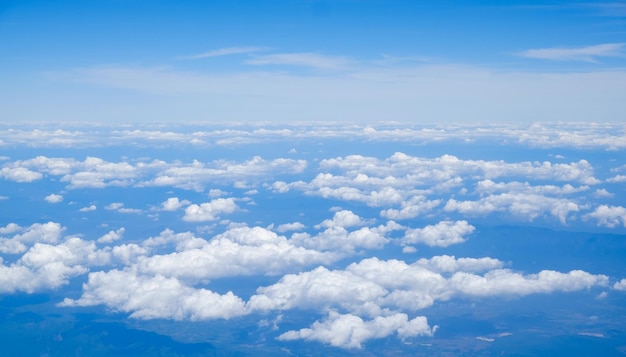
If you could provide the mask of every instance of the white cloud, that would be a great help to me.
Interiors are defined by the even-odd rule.
[[[267,50],[268,48],[263,47],[247,46],[242,47],[230,47],[217,49],[195,55],[187,56],[180,57],[180,59],[201,59],[215,57],[231,55],[242,54],[248,54]]]
[[[112,230],[107,233],[101,237],[97,239],[98,244],[99,243],[111,243],[116,241],[122,238],[125,231],[125,230],[124,226],[115,231]]]
[[[176,197],[171,197],[173,198],[168,198],[166,201],[162,202],[161,206],[162,210],[167,211],[175,211],[181,208],[190,204],[191,202],[187,200],[183,200],[181,201]]]
[[[299,222],[292,222],[294,223],[290,223],[282,224],[276,227],[276,231],[280,233],[284,233],[290,231],[298,231],[303,229],[306,228],[305,225]]]
[[[381,249],[389,240],[386,236],[387,233],[402,228],[397,223],[390,221],[384,225],[380,225],[376,227],[363,227],[353,231],[349,231],[345,228],[341,226],[332,226],[313,236],[307,233],[297,233],[293,234],[291,241],[295,244],[309,248],[325,251],[338,251],[351,254],[358,249]]]
[[[63,201],[63,196],[56,194],[51,194],[47,196],[46,195],[45,199],[47,202],[52,203],[58,203]]]
[[[440,256],[435,256],[429,259],[422,258],[415,262],[416,265],[422,266],[432,271],[443,273],[454,273],[459,271],[472,272],[489,271],[487,270],[498,269],[503,266],[503,262],[497,259],[487,257],[481,258],[456,258],[453,256],[444,255]]]
[[[618,282],[614,283],[613,288],[615,290],[622,291],[626,291],[626,279],[622,279]]]
[[[444,247],[465,242],[465,236],[471,233],[476,229],[466,221],[458,221],[454,222],[450,221],[443,221],[433,225],[429,225],[423,228],[413,229],[408,229],[401,241],[404,245],[411,244],[425,244],[432,247],[436,246],[440,247]]]
[[[304,267],[316,264],[326,264],[337,260],[340,256],[333,252],[322,252],[297,246],[285,237],[263,228],[257,227],[236,227],[217,235],[208,241],[194,236],[190,233],[174,234],[170,231],[165,231],[158,237],[146,241],[144,245],[149,247],[163,245],[169,242],[176,243],[177,252],[160,255],[155,255],[138,261],[135,268],[140,272],[174,277],[192,282],[205,281],[219,277],[249,275],[274,275],[286,272],[292,269],[298,270]]]
[[[617,175],[613,177],[606,180],[607,182],[611,183],[615,183],[626,182],[626,175]]]
[[[3,227],[0,227],[0,234],[8,234],[13,233],[21,229],[21,227],[15,223],[10,223]]]
[[[307,165],[307,162],[303,160],[281,159],[276,159],[269,161],[257,156],[245,162],[238,163],[222,160],[215,161],[209,164],[206,164],[196,161],[186,165],[178,164],[167,165],[163,170],[156,173],[155,177],[140,183],[139,186],[173,186],[185,189],[190,189],[201,191],[207,182],[231,183],[233,184],[253,181],[265,177],[269,177],[280,174],[287,173],[293,174],[302,172]]]
[[[474,259],[466,258],[457,262],[451,262],[452,257],[444,257],[430,261],[419,261],[411,265],[395,260],[382,261],[376,258],[365,259],[358,263],[353,263],[344,270],[331,270],[321,267],[304,273],[286,275],[276,284],[258,289],[257,294],[251,297],[247,306],[253,310],[284,310],[296,308],[328,307],[339,308],[361,315],[378,316],[384,308],[400,309],[412,311],[429,307],[437,300],[447,301],[455,295],[466,296],[520,296],[537,293],[548,293],[556,291],[574,291],[607,284],[608,278],[603,275],[594,275],[581,271],[572,271],[567,273],[545,270],[535,274],[525,275],[498,268],[502,262],[489,258]],[[465,268],[476,271],[487,270],[484,276],[457,270]],[[452,274],[448,279],[429,267]]]
[[[96,206],[92,204],[92,205],[84,207],[79,209],[80,212],[89,212],[97,210],[97,208]]]
[[[619,57],[624,55],[623,49],[626,44],[622,43],[606,43],[608,44],[603,44],[574,48],[554,48],[530,49],[519,53],[520,56],[529,58],[553,60],[570,61],[597,62],[599,57]]]
[[[0,252],[7,254],[15,254],[22,253],[27,250],[27,246],[36,243],[55,243],[59,240],[64,229],[59,223],[53,222],[48,222],[43,224],[39,223],[32,224],[31,226],[24,228],[14,224],[9,224],[1,230],[5,233],[3,234],[20,232],[19,233],[10,238],[0,238]]]
[[[289,331],[280,335],[278,340],[293,340],[300,339],[318,341],[342,348],[362,348],[362,344],[367,340],[386,337],[394,333],[401,339],[418,336],[432,336],[438,327],[431,328],[424,316],[418,316],[411,320],[403,313],[398,313],[387,316],[379,316],[371,320],[365,321],[358,316],[350,314],[341,314],[331,311],[327,319],[321,322],[317,321],[310,328],[306,328],[295,331]]]
[[[185,214],[183,218],[184,221],[194,222],[213,221],[218,219],[220,215],[234,212],[239,208],[233,198],[218,198],[206,203],[189,205],[185,210]]]
[[[81,298],[76,300],[66,298],[59,306],[92,306],[101,304],[122,312],[131,312],[130,317],[141,319],[154,319],[159,318],[179,320],[201,320],[222,318],[226,319],[245,314],[244,302],[231,292],[222,295],[206,289],[195,289],[184,285],[175,278],[169,278],[158,275],[151,277],[138,275],[130,271],[110,270],[112,271],[90,273]]]
[[[507,212],[511,214],[516,218],[532,221],[541,215],[548,213],[552,216],[557,218],[562,224],[566,224],[569,214],[573,212],[577,212],[581,209],[578,204],[568,199],[547,197],[542,195],[533,194],[517,193],[513,192],[486,196],[475,201],[458,201],[455,199],[448,200],[443,211],[452,212],[456,211],[469,216],[483,216],[495,212]]]
[[[20,167],[11,168],[7,167],[3,167],[0,171],[0,176],[7,180],[23,183],[27,183],[39,180],[43,178],[43,176],[41,173],[32,171],[26,168]]]
[[[498,269],[487,272],[484,276],[480,276],[464,272],[457,272],[450,278],[449,283],[450,287],[462,294],[472,296],[516,295],[521,296],[538,293],[548,293],[556,291],[574,291],[588,288],[597,285],[606,285],[608,282],[608,277],[603,275],[593,275],[583,271],[575,270],[565,273],[558,272],[550,270],[544,270],[536,274],[524,275],[504,269]]]
[[[615,194],[611,193],[605,189],[597,189],[594,193],[594,197],[602,198],[609,197],[609,198],[615,196],[613,195]]]
[[[318,69],[342,69],[352,64],[354,62],[347,57],[337,56],[331,56],[314,53],[285,53],[281,54],[259,55],[245,62],[248,64],[259,65],[277,65],[300,66]]]
[[[441,200],[427,200],[423,195],[413,197],[407,201],[402,202],[402,207],[400,210],[394,209],[387,209],[380,212],[381,216],[389,219],[398,220],[410,219],[424,214],[429,213],[441,203]]]
[[[105,206],[106,211],[107,210],[117,210],[123,207],[124,205],[124,204],[119,202],[115,202]]]
[[[626,228],[626,208],[621,206],[617,206],[599,205],[593,212],[586,215],[585,217],[590,218],[595,218],[598,222],[598,226],[604,226],[612,228],[617,226],[621,224]]]
[[[366,223],[359,216],[348,210],[342,210],[335,213],[332,219],[324,220],[321,224],[314,226],[318,229],[322,227],[328,228],[337,227],[344,227],[344,228],[363,225]]]
[[[124,204],[119,202],[115,202],[103,207],[107,210],[118,211],[116,212],[127,214],[138,214],[143,212],[141,209],[129,208],[124,207]]]
[[[0,292],[11,293],[17,291],[21,291],[29,293],[57,288],[68,283],[70,278],[86,273],[88,270],[87,266],[100,265],[106,264],[109,260],[108,252],[97,250],[94,242],[85,241],[75,237],[70,237],[61,243],[56,245],[45,243],[36,243],[16,262],[10,266],[0,265]]]

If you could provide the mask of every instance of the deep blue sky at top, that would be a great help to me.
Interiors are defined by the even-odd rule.
[[[304,104],[320,95],[318,105],[333,108],[341,116],[330,118],[331,109],[318,112],[317,118],[357,120],[366,112],[380,114],[394,106],[411,114],[399,120],[410,120],[411,115],[439,116],[436,104],[419,111],[419,93],[432,87],[423,83],[434,83],[444,94],[447,88],[470,88],[487,83],[482,102],[475,97],[462,98],[461,104],[475,103],[469,111],[474,119],[508,78],[496,78],[498,73],[516,74],[543,73],[602,73],[608,71],[623,75],[626,35],[626,2],[501,1],[386,1],[380,0],[292,1],[199,1],[96,0],[92,1],[3,1],[0,7],[0,75],[4,106],[1,121],[24,120],[90,120],[90,115],[117,103],[124,108],[110,113],[122,121],[140,117],[150,121],[150,102],[159,101],[161,113],[182,113],[190,120],[210,119],[205,114],[212,111],[228,114],[225,119],[271,120],[272,116],[285,120],[298,115],[296,106],[271,112],[282,101]],[[373,106],[367,110],[358,104],[376,99],[378,93],[366,84],[342,81],[347,78],[372,81],[388,84],[385,93],[397,92],[389,108]],[[174,93],[153,93],[132,83],[147,76],[155,80],[153,86],[185,88]],[[264,87],[249,77],[261,73],[272,83],[275,75],[290,77],[274,87],[250,92],[249,87]],[[237,86],[220,92],[206,83],[233,83],[233,78],[241,79]],[[358,90],[350,96],[323,94],[326,87],[342,88],[342,93]],[[617,105],[593,120],[616,120],[611,115],[622,108]],[[535,78],[523,77],[524,88],[546,85]],[[524,104],[543,109],[536,98],[514,102],[521,108]],[[417,87],[388,85],[408,76]],[[224,55],[200,56],[221,49],[239,49]],[[606,92],[621,92],[625,87],[613,83],[606,86]],[[556,83],[555,95],[572,84],[566,80]],[[603,88],[606,77],[591,80],[596,91]],[[214,97],[221,97],[221,104],[207,104],[199,98]],[[490,80],[466,79],[476,75],[476,71],[489,74]],[[511,94],[517,98],[532,95],[532,90],[524,89]],[[256,111],[246,112],[234,106],[242,101]],[[425,103],[446,102],[445,95],[429,98]],[[123,70],[124,74],[102,73],[101,68]],[[462,120],[451,111],[440,119]],[[298,87],[315,87],[310,91],[293,94]],[[272,57],[298,54],[298,60]],[[267,93],[276,94],[265,101],[258,97]],[[572,98],[586,97],[585,91],[575,94]],[[94,119],[107,120],[104,116],[93,114]],[[312,120],[317,116],[303,116],[302,120]],[[443,81],[438,71],[448,73]],[[303,76],[316,83],[301,81]],[[154,119],[168,120],[166,115]]]

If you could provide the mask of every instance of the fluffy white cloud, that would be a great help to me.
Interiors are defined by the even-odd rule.
[[[141,209],[129,208],[124,207],[124,204],[119,202],[115,202],[103,207],[107,210],[111,210],[116,211],[121,213],[132,214],[136,214],[144,212]]]
[[[352,176],[354,181],[360,181],[364,183],[374,183],[381,179],[386,183],[393,181],[392,177],[403,177],[412,179],[418,184],[447,181],[458,176],[477,175],[486,179],[492,179],[500,177],[524,177],[530,180],[542,180],[573,181],[588,184],[594,184],[599,182],[593,175],[593,168],[587,160],[582,160],[568,164],[553,164],[547,161],[543,162],[527,162],[510,163],[503,161],[463,160],[451,155],[444,155],[438,158],[431,159],[414,157],[398,152],[384,160],[356,155],[324,160],[319,163],[323,169],[342,169]],[[372,178],[365,175],[376,175]]]
[[[614,227],[620,225],[620,224],[626,227],[626,208],[619,206],[615,206],[601,205],[596,208],[593,212],[586,215],[589,218],[593,218],[597,220],[599,226]]]
[[[502,263],[492,258],[473,259],[469,258],[456,259],[446,256],[430,260],[420,260],[412,264],[396,260],[383,261],[376,258],[369,258],[350,265],[344,270],[329,270],[323,267],[302,273],[285,275],[278,283],[257,289],[257,294],[249,298],[248,307],[252,310],[284,310],[296,308],[339,308],[358,315],[378,316],[386,309],[396,309],[412,311],[430,307],[437,301],[446,301],[455,296],[522,296],[530,294],[581,290],[596,286],[605,286],[608,282],[608,277],[603,275],[594,275],[578,270],[565,273],[548,270],[544,270],[536,274],[525,275],[499,268]],[[468,272],[487,271],[482,275]],[[467,269],[469,271],[457,271],[459,269]],[[446,273],[448,277],[443,276],[440,272]]]
[[[620,291],[626,291],[626,278],[624,279],[622,279],[618,282],[614,283],[613,288],[614,289]]]
[[[235,212],[239,208],[233,198],[218,198],[206,203],[189,205],[185,210],[185,214],[183,220],[191,222],[195,222],[212,221],[218,219],[221,214],[226,214]]]
[[[497,259],[487,257],[479,258],[456,258],[453,256],[443,255],[441,256],[435,256],[429,259],[422,258],[415,262],[416,265],[422,266],[432,271],[443,273],[454,273],[459,271],[472,272],[478,272],[501,268],[504,263]]]
[[[142,319],[150,319],[161,318],[179,320],[201,320],[222,318],[226,319],[245,314],[245,303],[231,292],[224,294],[219,294],[206,289],[195,289],[184,285],[176,279],[171,277],[138,275],[131,271],[110,270],[112,271],[90,273],[81,298],[76,300],[66,298],[59,306],[89,306],[102,304],[118,311],[131,312],[130,317]]]
[[[348,210],[336,211],[332,219],[324,220],[321,224],[314,226],[317,228],[324,227],[328,228],[337,227],[344,227],[344,228],[363,225],[366,223],[359,216]]]
[[[606,285],[608,281],[608,277],[603,275],[593,275],[583,271],[575,270],[565,273],[549,270],[544,270],[536,274],[524,275],[504,269],[498,269],[487,272],[484,276],[479,276],[474,274],[463,272],[457,272],[450,278],[449,282],[450,288],[466,295],[475,296],[516,295],[522,296],[537,293],[548,293],[556,291],[574,291],[588,288],[598,285]]]
[[[4,253],[13,254],[22,253],[27,250],[27,246],[38,242],[45,243],[56,243],[59,239],[64,228],[59,223],[53,222],[42,223],[36,223],[26,228],[19,227],[18,225],[10,224],[3,228],[4,233],[8,233],[21,232],[9,238],[0,237],[0,252]]]
[[[290,223],[282,224],[276,227],[276,231],[280,233],[284,233],[290,231],[297,231],[306,228],[305,225],[299,222],[292,222],[294,223]]]
[[[433,225],[429,225],[423,228],[409,229],[405,232],[404,238],[400,241],[404,244],[425,244],[429,246],[447,247],[448,246],[465,242],[465,236],[471,233],[476,229],[466,221],[458,221],[454,222],[450,221],[443,221]]]
[[[338,259],[339,255],[333,252],[322,252],[297,246],[293,244],[286,238],[266,229],[258,227],[238,227],[230,229],[208,240],[195,237],[190,233],[180,234],[174,234],[168,231],[155,239],[146,241],[146,246],[162,245],[168,242],[176,242],[177,252],[138,259],[136,270],[145,273],[175,277],[191,282],[205,281],[219,277],[249,275],[274,275],[316,264],[329,263]]]
[[[79,209],[80,212],[89,212],[97,210],[97,206],[95,205],[91,205]]]
[[[425,196],[419,195],[411,198],[407,201],[402,202],[402,209],[388,209],[381,211],[380,215],[386,218],[396,220],[401,220],[413,218],[430,212],[441,203],[441,200],[427,200]]]
[[[0,265],[0,292],[7,293],[18,291],[30,293],[38,291],[57,288],[68,283],[69,279],[87,272],[89,266],[102,265],[108,263],[110,257],[108,252],[96,249],[95,243],[82,240],[76,237],[70,237],[59,244],[35,243],[18,261],[9,266]]]
[[[289,331],[280,335],[278,340],[293,340],[300,339],[318,341],[342,348],[362,348],[362,344],[369,339],[383,338],[395,333],[401,339],[418,336],[432,336],[438,327],[431,328],[426,318],[421,315],[410,320],[405,313],[398,313],[387,316],[379,316],[371,320],[365,321],[358,316],[350,314],[341,314],[331,311],[327,319],[321,322],[317,321],[309,328],[301,329],[297,331]]]
[[[7,180],[24,183],[31,182],[42,179],[43,177],[42,173],[32,171],[26,168],[20,167],[8,168],[10,167],[3,167],[0,171],[0,176]]]
[[[363,227],[353,231],[349,231],[345,228],[341,226],[332,226],[313,236],[307,233],[296,233],[292,235],[291,240],[293,243],[304,247],[325,251],[341,251],[347,253],[352,253],[358,249],[381,249],[389,240],[386,236],[389,232],[400,229],[402,227],[391,220],[384,225],[380,225],[376,227]],[[351,222],[355,223],[356,219]]]
[[[469,216],[487,215],[493,212],[508,212],[517,218],[531,221],[541,215],[548,213],[552,216],[557,218],[562,224],[566,224],[568,216],[572,212],[577,212],[581,209],[578,204],[568,199],[548,197],[542,195],[519,193],[504,193],[486,196],[475,201],[458,201],[455,199],[449,199],[443,210],[450,212],[456,211]]]
[[[617,175],[613,177],[606,180],[607,182],[614,183],[626,182],[626,175]]]
[[[161,206],[162,210],[167,211],[175,211],[181,208],[190,204],[191,202],[187,200],[183,200],[181,201],[176,197],[171,197],[173,198],[168,198],[166,201],[162,202]]]
[[[122,238],[125,231],[125,227],[122,227],[115,231],[110,231],[96,240],[99,243],[111,243],[116,241]]]
[[[63,201],[63,196],[56,194],[51,194],[47,196],[46,195],[45,199],[47,202],[52,203],[58,203]]]
[[[189,164],[185,164],[178,162],[170,163],[155,160],[151,162],[111,162],[95,157],[88,157],[84,160],[80,161],[70,158],[50,158],[42,156],[27,160],[20,160],[5,164],[0,171],[0,177],[17,182],[30,182],[42,179],[44,173],[54,176],[61,176],[60,181],[68,183],[68,189],[88,188],[103,188],[113,186],[127,187],[132,186],[173,186],[187,189],[202,190],[205,184],[209,182],[231,183],[248,181],[280,174],[292,174],[301,172],[307,167],[307,162],[303,160],[284,159],[280,158],[268,161],[258,156],[240,163],[229,161],[219,160],[206,164],[195,160]]]
[[[212,162],[209,166],[195,160],[191,165],[174,164],[168,165],[153,178],[142,182],[141,185],[148,186],[173,186],[187,189],[202,190],[205,184],[209,182],[233,183],[248,181],[280,174],[290,174],[302,172],[307,167],[307,162],[303,160],[282,159],[282,158],[267,161],[260,157],[256,156],[250,160],[240,163],[221,160]]]

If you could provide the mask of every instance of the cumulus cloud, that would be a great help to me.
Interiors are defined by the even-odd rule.
[[[225,214],[233,213],[239,208],[235,202],[235,198],[218,198],[206,203],[189,205],[185,210],[185,214],[182,220],[193,222],[213,221],[219,218],[220,215]]]
[[[115,231],[110,231],[96,240],[99,243],[111,243],[116,241],[122,238],[125,231],[125,227],[122,227]]]
[[[626,208],[619,206],[600,205],[592,212],[584,216],[588,218],[593,218],[597,220],[599,226],[604,226],[612,228],[617,226],[621,224],[626,228]]]
[[[79,211],[82,212],[89,212],[97,210],[97,206],[92,204],[92,205],[80,208]]]
[[[140,161],[135,163],[129,162],[110,162],[97,157],[87,157],[84,161],[79,161],[72,158],[49,158],[45,156],[39,156],[32,159],[18,161],[7,163],[0,170],[0,177],[17,182],[30,182],[42,179],[44,173],[53,176],[60,176],[59,181],[68,183],[67,189],[141,186],[170,186],[201,191],[206,183],[210,182],[231,183],[248,181],[283,173],[301,173],[307,165],[307,161],[280,158],[269,161],[257,156],[247,161],[241,162],[218,160],[208,163],[202,163],[196,160],[189,164],[177,162],[170,163],[156,160],[149,162]]]
[[[41,173],[32,171],[26,168],[20,167],[11,168],[7,167],[3,167],[0,171],[0,176],[7,180],[23,183],[27,183],[39,180],[43,178],[43,176]]]
[[[364,321],[361,317],[350,314],[340,314],[336,312],[330,312],[328,318],[322,322],[316,321],[310,328],[306,328],[295,331],[289,331],[280,335],[278,340],[293,340],[300,339],[318,341],[342,348],[362,348],[362,344],[367,340],[386,337],[394,333],[401,339],[418,336],[432,336],[436,330],[438,326],[430,327],[425,317],[419,316],[410,320],[406,314],[398,313],[387,316],[379,316],[371,320]]]
[[[538,217],[547,213],[556,218],[563,224],[566,224],[569,214],[573,212],[577,212],[581,209],[578,204],[570,200],[563,198],[546,197],[542,195],[521,193],[501,193],[486,196],[475,201],[468,200],[464,201],[459,201],[450,198],[444,207],[444,211],[452,212],[456,211],[468,216],[483,216],[495,212],[507,212],[518,218],[531,221]]]
[[[324,220],[321,224],[314,226],[317,228],[323,227],[327,228],[338,227],[344,227],[344,228],[363,225],[366,223],[359,216],[348,210],[342,210],[335,213],[332,219]]]
[[[500,268],[504,265],[500,260],[488,257],[478,258],[456,258],[453,256],[444,255],[440,256],[435,256],[431,258],[422,258],[415,262],[416,265],[422,266],[432,271],[443,273],[454,273],[459,271],[474,272],[486,271]]]
[[[197,237],[190,233],[174,234],[170,231],[165,231],[158,237],[145,241],[144,246],[158,246],[171,242],[176,244],[176,252],[148,257],[139,260],[136,265],[137,270],[144,273],[175,277],[191,282],[206,281],[216,278],[258,274],[263,275],[276,275],[293,269],[297,270],[315,264],[326,264],[337,260],[340,256],[332,252],[322,252],[297,246],[285,237],[260,227],[235,227],[217,235],[208,241]]]
[[[168,198],[166,201],[162,202],[161,206],[162,210],[167,211],[175,211],[181,208],[190,204],[191,202],[187,200],[183,200],[181,201],[176,197],[171,197],[173,198]]]
[[[179,320],[201,320],[222,318],[226,319],[245,314],[244,302],[231,292],[224,294],[219,294],[206,289],[195,289],[183,284],[175,278],[159,276],[142,276],[129,271],[112,270],[107,272],[98,272],[90,273],[81,298],[76,300],[66,298],[59,306],[82,306],[105,305],[118,311],[129,312],[131,318],[146,319],[161,318]]]
[[[118,212],[128,214],[136,214],[144,212],[141,209],[129,208],[124,207],[124,204],[119,202],[115,202],[103,207],[107,210],[117,211]]]
[[[380,225],[376,227],[363,227],[356,230],[350,231],[341,226],[332,226],[313,236],[307,233],[297,233],[293,234],[291,241],[298,245],[318,250],[327,251],[341,251],[347,253],[352,253],[359,249],[381,249],[389,240],[386,236],[389,232],[400,229],[402,227],[391,220],[384,225]]]
[[[614,283],[613,288],[615,290],[622,291],[626,291],[626,279],[622,279],[618,282]]]
[[[10,233],[18,233],[9,238],[0,237],[0,252],[7,254],[16,254],[25,252],[29,246],[35,243],[55,243],[59,240],[64,229],[59,223],[53,222],[49,222],[45,223],[37,223],[25,228],[19,226],[15,224],[10,224],[2,228],[2,232],[5,234]]]
[[[305,225],[299,222],[295,222],[291,223],[288,223],[282,224],[276,227],[276,231],[280,233],[284,233],[290,231],[297,231],[306,228]]]
[[[84,274],[88,271],[88,267],[107,264],[110,258],[108,253],[97,249],[94,242],[88,242],[76,237],[69,237],[59,244],[35,243],[27,250],[23,256],[10,266],[0,265],[0,292],[9,293],[20,291],[31,293],[44,290],[57,288],[68,283],[70,278]],[[49,241],[56,242],[57,238],[47,237]]]
[[[56,194],[51,194],[47,196],[46,195],[45,199],[47,202],[52,203],[58,203],[63,201],[63,196]]]
[[[458,221],[454,222],[450,221],[443,221],[433,225],[429,225],[423,228],[414,229],[410,229],[406,231],[403,239],[401,240],[402,244],[425,244],[429,246],[447,247],[448,246],[465,242],[465,236],[471,233],[476,229],[466,221]]]
[[[441,200],[428,200],[423,196],[419,195],[411,198],[407,201],[402,202],[402,209],[388,209],[381,211],[380,215],[383,217],[394,220],[401,220],[413,218],[431,212],[435,207],[440,206]]]
[[[479,276],[474,274],[463,272],[457,272],[449,280],[450,287],[460,293],[471,296],[517,295],[522,296],[537,293],[549,293],[555,291],[574,291],[588,288],[592,286],[599,285],[603,286],[607,284],[609,277],[602,275],[593,275],[583,271],[575,270],[565,273],[549,270],[544,270],[536,274],[524,275],[504,269],[498,269],[487,272],[484,276]]]
[[[354,314],[372,316],[379,316],[385,308],[413,311],[429,307],[437,301],[446,301],[455,296],[520,296],[539,293],[550,293],[556,291],[575,291],[608,284],[608,277],[601,275],[594,275],[578,270],[565,273],[548,270],[526,275],[499,268],[502,263],[492,258],[457,260],[450,257],[444,257],[431,261],[420,261],[410,264],[396,260],[382,260],[375,258],[370,258],[351,264],[344,270],[329,270],[323,267],[302,273],[285,275],[278,283],[257,289],[257,294],[251,297],[247,306],[253,310],[284,310],[296,308],[338,308]],[[471,271],[486,271],[482,276]],[[455,271],[466,267],[469,271]],[[449,277],[442,275],[440,271],[445,272]]]
[[[617,175],[613,177],[606,180],[607,182],[611,183],[615,183],[626,182],[626,175]]]
[[[205,184],[209,182],[232,183],[232,184],[256,180],[260,178],[281,174],[289,173],[290,174],[302,172],[307,167],[307,162],[303,160],[284,159],[280,158],[268,161],[258,156],[241,163],[223,160],[219,160],[206,164],[195,160],[190,164],[185,165],[181,164],[177,164],[163,165],[162,170],[156,173],[155,177],[141,182],[139,186],[173,186],[185,189],[202,190]]]

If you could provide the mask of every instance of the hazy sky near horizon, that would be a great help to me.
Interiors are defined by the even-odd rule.
[[[472,1],[292,0],[262,1],[113,0],[67,1],[3,1],[0,5],[0,113],[3,122],[49,121],[126,122],[248,121],[257,122],[328,121],[429,123],[502,121],[517,122],[556,121],[622,121],[626,105],[626,2],[550,1]]]

